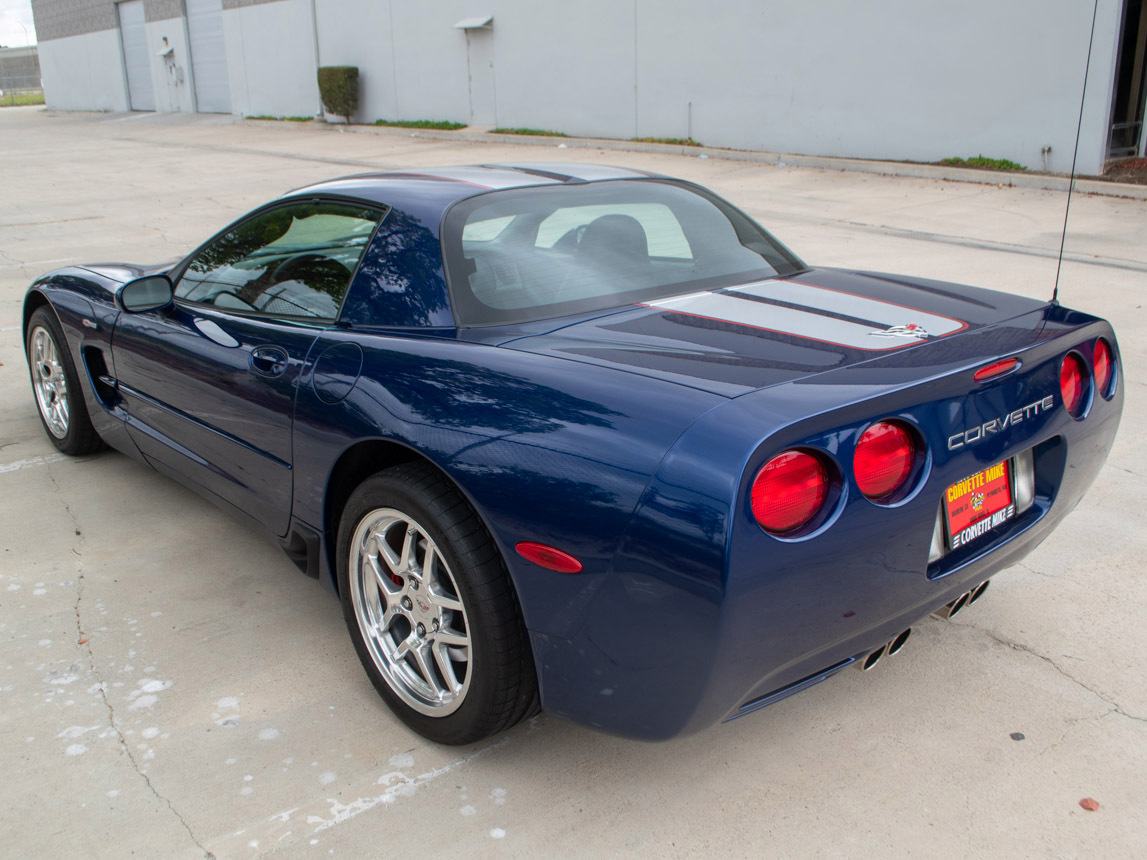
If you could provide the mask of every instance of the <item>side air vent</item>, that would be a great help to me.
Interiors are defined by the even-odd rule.
[[[82,350],[83,359],[94,389],[97,396],[106,408],[113,409],[120,405],[122,399],[117,390],[113,379],[109,373],[103,352],[100,348],[92,346],[85,346]]]

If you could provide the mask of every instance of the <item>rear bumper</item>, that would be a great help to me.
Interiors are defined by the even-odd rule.
[[[580,632],[570,640],[532,633],[545,710],[606,731],[647,740],[667,739],[747,714],[829,677],[998,572],[1020,561],[1045,540],[1081,499],[1103,465],[1115,437],[1122,409],[1122,379],[1112,398],[1095,397],[1085,419],[1078,421],[1061,408],[971,451],[949,452],[943,447],[952,422],[936,422],[927,477],[918,492],[892,509],[878,507],[852,493],[826,529],[798,540],[781,541],[766,536],[736,504],[721,522],[715,498],[735,499],[745,495],[743,486],[703,485],[703,479],[683,480],[688,468],[705,470],[701,452],[712,449],[714,437],[698,439],[696,452],[676,451],[680,466],[669,457],[650,489],[651,502],[630,533]],[[928,552],[940,498],[950,483],[1029,448],[1036,449],[1036,503],[1029,511],[929,566]],[[1013,381],[1000,398],[1047,389],[1051,372],[1058,407],[1058,356],[1066,346],[1044,345],[1031,357],[1032,379]],[[926,409],[954,415],[951,404],[960,400],[964,418],[1001,413],[995,393],[982,389],[972,397],[933,400]],[[1113,335],[1105,323],[1079,326],[1071,340]],[[879,414],[904,415],[893,398],[876,406]],[[778,445],[798,444],[808,432],[797,426]],[[919,393],[901,392],[904,404],[920,403]],[[822,438],[843,439],[848,435],[835,430]],[[747,401],[741,418],[752,418]],[[731,426],[726,415],[716,423]]]

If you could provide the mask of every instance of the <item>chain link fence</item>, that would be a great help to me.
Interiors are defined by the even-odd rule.
[[[0,107],[22,105],[44,104],[44,100],[37,47],[31,46],[18,48],[0,48]]]

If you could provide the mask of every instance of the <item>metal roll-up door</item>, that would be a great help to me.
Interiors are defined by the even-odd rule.
[[[221,0],[186,0],[188,30],[197,109],[199,112],[230,113],[231,108],[222,15]]]
[[[128,85],[130,110],[145,111],[155,111],[155,103],[147,45],[143,0],[132,0],[118,4],[118,10],[124,63]]]

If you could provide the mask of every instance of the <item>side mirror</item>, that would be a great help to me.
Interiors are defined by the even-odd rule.
[[[139,278],[128,282],[118,289],[116,300],[120,309],[128,313],[138,313],[166,308],[173,303],[174,289],[171,280],[165,275],[153,275]]]

